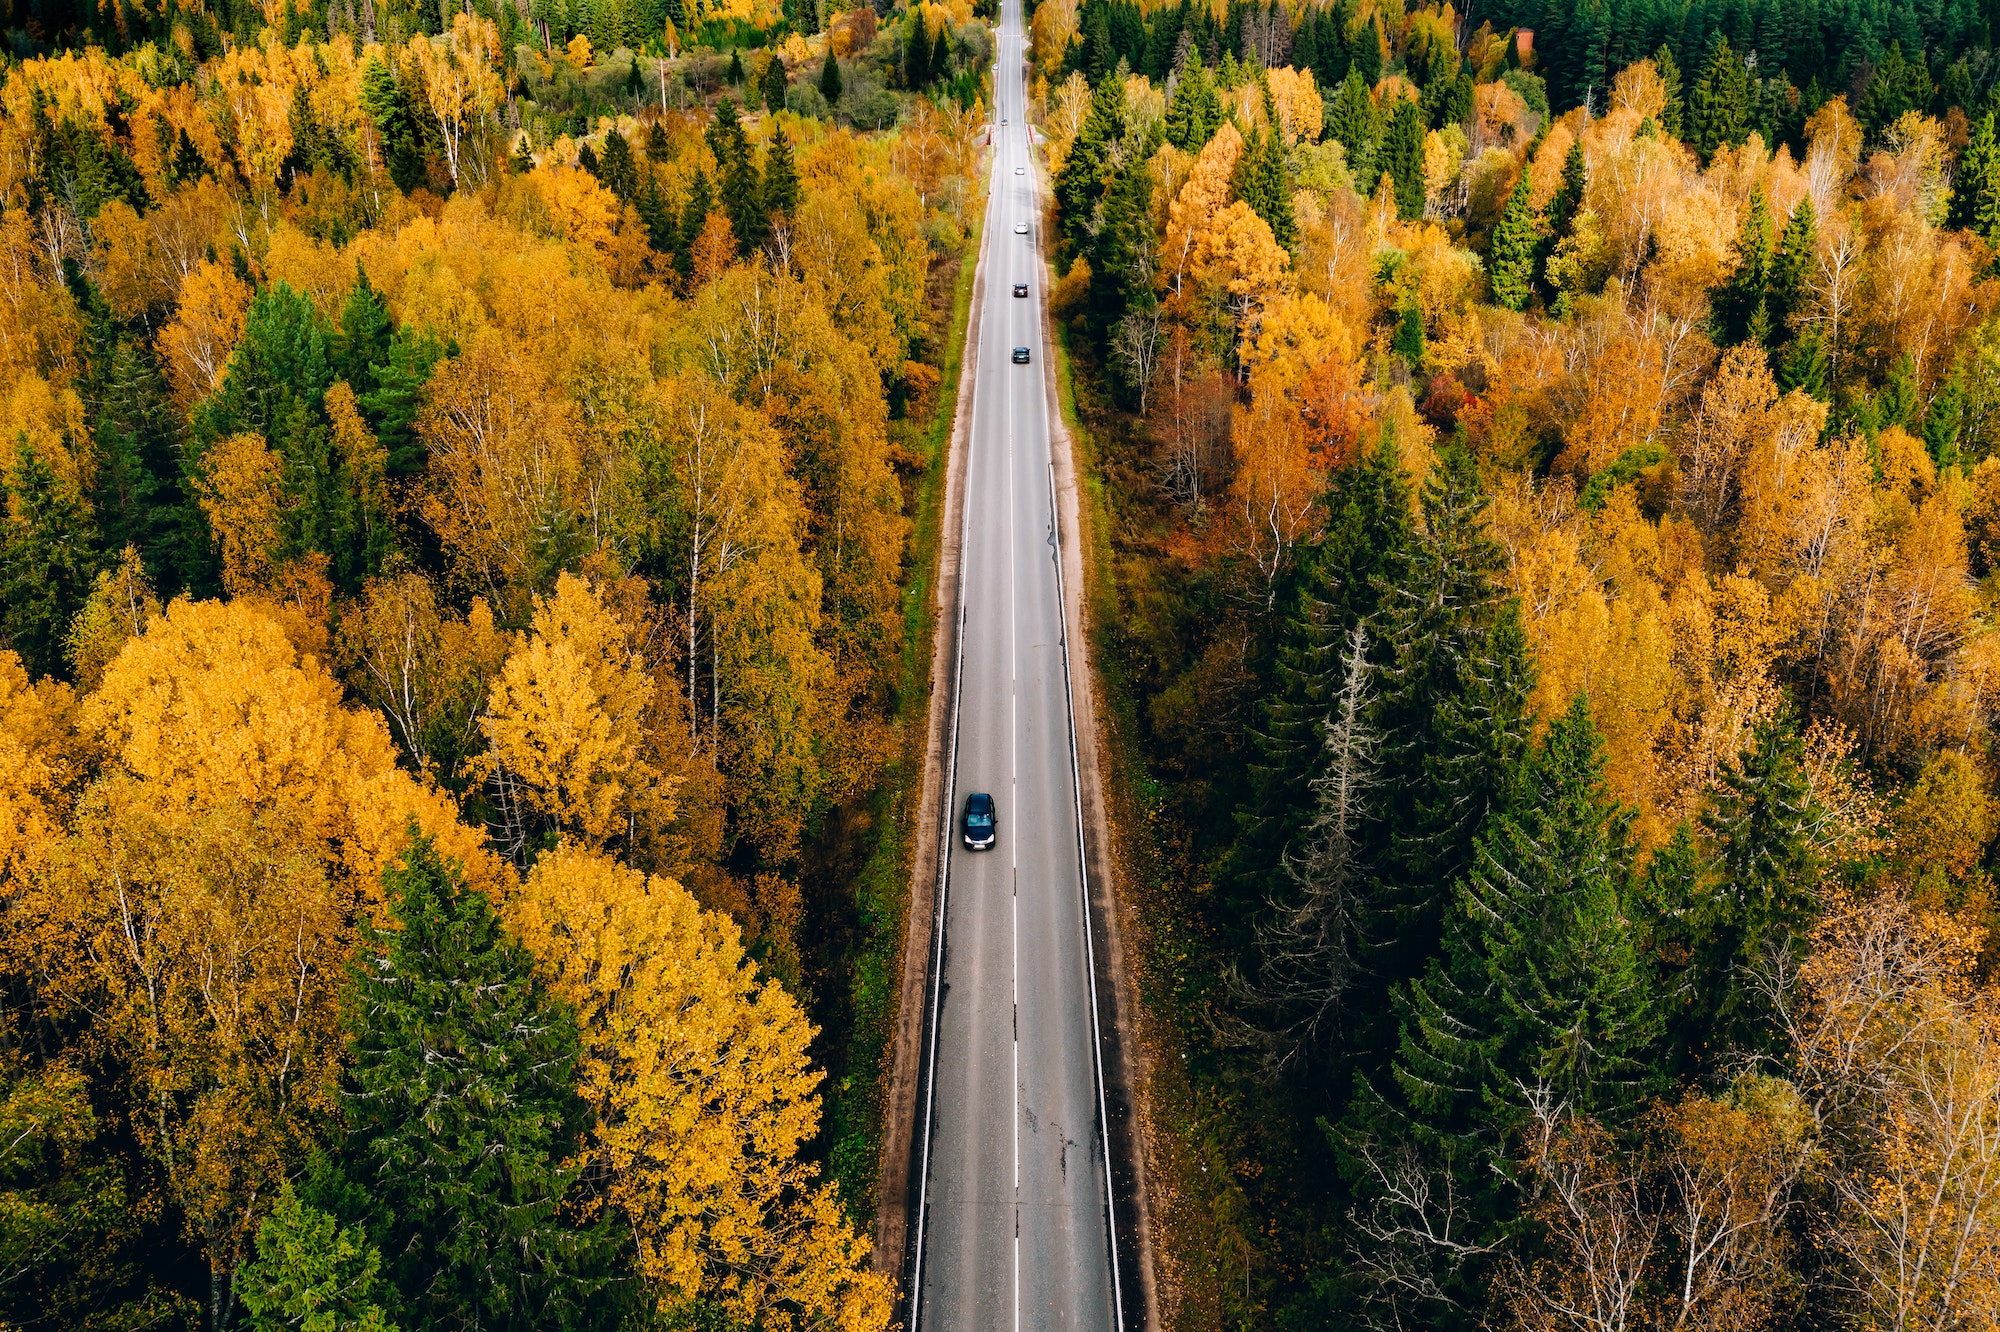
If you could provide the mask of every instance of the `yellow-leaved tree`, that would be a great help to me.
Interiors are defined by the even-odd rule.
[[[734,1317],[776,1332],[809,1327],[859,1332],[888,1326],[892,1283],[866,1266],[870,1243],[845,1220],[832,1187],[797,1152],[818,1126],[818,1079],[807,1054],[813,1031],[797,1001],[774,979],[759,979],[731,919],[701,907],[676,881],[641,873],[567,843],[540,858],[508,908],[509,922],[545,968],[552,988],[575,1007],[582,1044],[578,1090],[595,1112],[588,1154],[607,1182],[603,1201],[622,1210],[633,1228],[642,1274],[658,1286],[665,1310],[700,1299],[720,1304]]]
[[[39,1003],[82,1026],[81,1046],[124,1074],[105,1085],[130,1089],[123,1115],[211,1267],[211,1325],[225,1324],[230,1283],[268,1198],[321,1139],[334,1114],[341,1043],[339,1001],[356,909],[379,889],[381,867],[401,849],[412,817],[489,892],[499,888],[498,864],[448,800],[396,768],[387,733],[376,715],[344,707],[339,686],[315,658],[299,655],[276,620],[252,604],[178,601],[122,646],[78,711],[84,741],[103,757],[61,841],[37,856],[40,866],[13,895],[0,938],[7,969],[33,988]],[[19,802],[46,827],[61,809],[60,689],[25,691],[14,677],[15,707],[32,731]]]
[[[650,726],[658,692],[679,697],[670,690],[656,691],[653,671],[633,634],[589,581],[564,572],[549,597],[536,597],[531,631],[507,659],[492,687],[486,723],[490,744],[488,772],[496,781],[515,843],[525,836],[524,815],[540,817],[570,837],[599,849],[614,840],[630,846],[641,834],[673,818],[676,781],[652,761],[655,745]]]

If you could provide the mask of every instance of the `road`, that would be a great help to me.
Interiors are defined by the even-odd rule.
[[[1036,168],[1024,119],[1022,0],[1004,0],[996,71],[994,176],[989,196],[983,302],[967,446],[960,587],[964,615],[947,800],[953,817],[945,870],[943,939],[924,1113],[913,1332],[1119,1328],[1120,1281],[1114,1263],[1089,915],[1085,891],[1051,463]],[[993,850],[970,852],[956,818],[973,791],[991,792],[999,808],[999,836]],[[1031,348],[1030,365],[1010,361],[1018,346]]]

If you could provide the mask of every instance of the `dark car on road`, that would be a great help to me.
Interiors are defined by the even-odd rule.
[[[1012,362],[1019,364],[1028,364],[1030,360],[1030,348],[1023,346],[1016,346],[1012,352]]]
[[[963,834],[966,846],[974,850],[989,849],[995,845],[997,820],[994,799],[989,793],[975,792],[967,797],[963,818]]]
[[[1013,296],[1018,298],[1027,297],[1029,294],[1029,288],[1027,283],[1017,283],[1013,285],[1012,292]]]

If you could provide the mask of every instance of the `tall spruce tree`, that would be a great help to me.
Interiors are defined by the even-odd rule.
[[[1669,46],[1663,43],[1655,51],[1653,60],[1664,90],[1665,102],[1658,119],[1660,129],[1670,138],[1677,139],[1682,137],[1684,126],[1684,99],[1681,73]]]
[[[1797,318],[1805,312],[1809,298],[1810,283],[1817,252],[1817,233],[1816,216],[1809,198],[1801,198],[1788,219],[1772,264],[1769,285],[1770,315],[1773,333],[1782,339],[1791,336]]]
[[[1198,53],[1191,53],[1180,74],[1166,112],[1164,127],[1167,141],[1185,152],[1196,153],[1204,146],[1220,126],[1223,116],[1212,78],[1202,63]]]
[[[1749,72],[1741,56],[1734,50],[1726,37],[1721,38],[1708,58],[1686,102],[1687,143],[1707,162],[1719,147],[1742,144],[1751,127],[1751,96]]]
[[[1399,217],[1406,222],[1422,218],[1424,207],[1423,147],[1426,130],[1423,115],[1417,104],[1405,98],[1399,98],[1382,141],[1380,169],[1389,173],[1392,179]]]
[[[1811,919],[1817,913],[1821,854],[1814,835],[1823,818],[1805,774],[1803,745],[1788,719],[1778,717],[1759,722],[1745,750],[1722,773],[1712,802],[1701,823],[1714,855],[1716,887],[1695,913],[1701,933],[1694,960],[1700,992],[1712,997],[1706,1024],[1718,1042],[1744,1052],[1768,1049],[1774,1036],[1769,1011],[1755,977],[1776,951],[1802,948]]]
[[[818,80],[818,88],[830,107],[837,107],[843,92],[843,82],[840,68],[830,41]]]
[[[1369,89],[1358,69],[1349,68],[1327,116],[1327,133],[1343,146],[1354,182],[1364,196],[1371,194],[1376,178],[1377,143],[1381,134],[1380,117]]]
[[[41,457],[23,432],[16,438],[11,465],[0,479],[0,582],[0,629],[33,676],[61,673],[63,636],[90,593],[95,564],[96,530],[83,496]]]
[[[790,140],[783,128],[775,130],[767,151],[763,187],[763,208],[766,214],[788,217],[797,210],[800,192],[800,181]]]
[[[1366,932],[1372,942],[1372,970],[1386,984],[1418,975],[1436,951],[1446,895],[1470,862],[1474,836],[1503,797],[1526,745],[1533,664],[1517,606],[1504,589],[1505,553],[1486,531],[1484,496],[1475,462],[1463,448],[1445,449],[1421,492],[1419,525],[1393,583],[1382,586],[1379,637],[1390,649],[1381,673],[1375,727],[1383,736],[1384,818],[1387,840]]]
[[[1445,929],[1443,953],[1396,998],[1402,1026],[1391,1092],[1373,1108],[1375,1133],[1401,1138],[1449,1189],[1460,1210],[1460,1239],[1475,1250],[1503,1238],[1518,1203],[1510,1181],[1513,1151],[1537,1101],[1546,1100],[1600,1120],[1628,1117],[1651,1091],[1663,1019],[1633,924],[1634,891],[1630,812],[1619,808],[1606,788],[1602,745],[1581,695],[1521,765],[1519,776],[1479,837]],[[1477,1291],[1484,1263],[1439,1272],[1447,1296]]]
[[[1103,192],[1112,146],[1123,132],[1123,91],[1115,79],[1099,81],[1093,93],[1091,107],[1054,182],[1054,192],[1060,213],[1063,235],[1072,252],[1080,251],[1088,235],[1099,198]]]
[[[1531,202],[1529,174],[1524,166],[1492,235],[1488,266],[1493,296],[1496,303],[1516,312],[1526,308],[1531,294],[1535,260],[1540,240],[1540,220]]]
[[[1339,652],[1354,630],[1377,615],[1382,588],[1399,582],[1412,531],[1409,489],[1391,436],[1337,476],[1325,500],[1327,517],[1322,537],[1301,556],[1294,586],[1284,594],[1291,607],[1275,652],[1276,687],[1253,738],[1256,754],[1250,766],[1250,795],[1236,815],[1241,832],[1230,851],[1224,878],[1250,906],[1282,895],[1281,861],[1312,821],[1316,807],[1310,784],[1322,757],[1322,736],[1339,682]],[[1389,650],[1377,627],[1369,630],[1378,658]]]
[[[1753,186],[1747,210],[1736,241],[1737,267],[1717,293],[1714,315],[1724,343],[1753,343],[1762,347],[1771,343],[1774,324],[1771,310],[1770,291],[1775,265],[1775,244],[1772,219],[1761,185]]]
[[[608,1240],[601,1227],[573,1228],[561,1213],[576,1174],[569,1164],[586,1116],[573,1084],[578,1040],[572,1013],[538,981],[532,956],[502,928],[490,902],[412,828],[412,845],[384,876],[392,928],[364,923],[354,965],[347,1171],[368,1205],[367,1231],[398,1294],[392,1313],[405,1328],[581,1328],[608,1323]]]
[[[1989,109],[1976,123],[1969,141],[1959,156],[1947,218],[1947,226],[1971,230],[1990,243],[2000,239],[2000,138],[1996,137],[1996,114]]]

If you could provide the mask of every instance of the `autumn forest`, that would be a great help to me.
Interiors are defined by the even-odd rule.
[[[940,518],[987,187],[994,6],[958,0],[837,11],[814,0],[0,0],[0,1328],[885,1329],[907,1318],[899,1256],[871,1252],[930,696]],[[1086,608],[1129,981],[1151,1264],[1168,1328],[1981,1329],[2000,1325],[2000,905],[1994,887],[2000,632],[2000,9],[1834,0],[1041,1],[1026,11],[1056,398],[1080,472]]]

